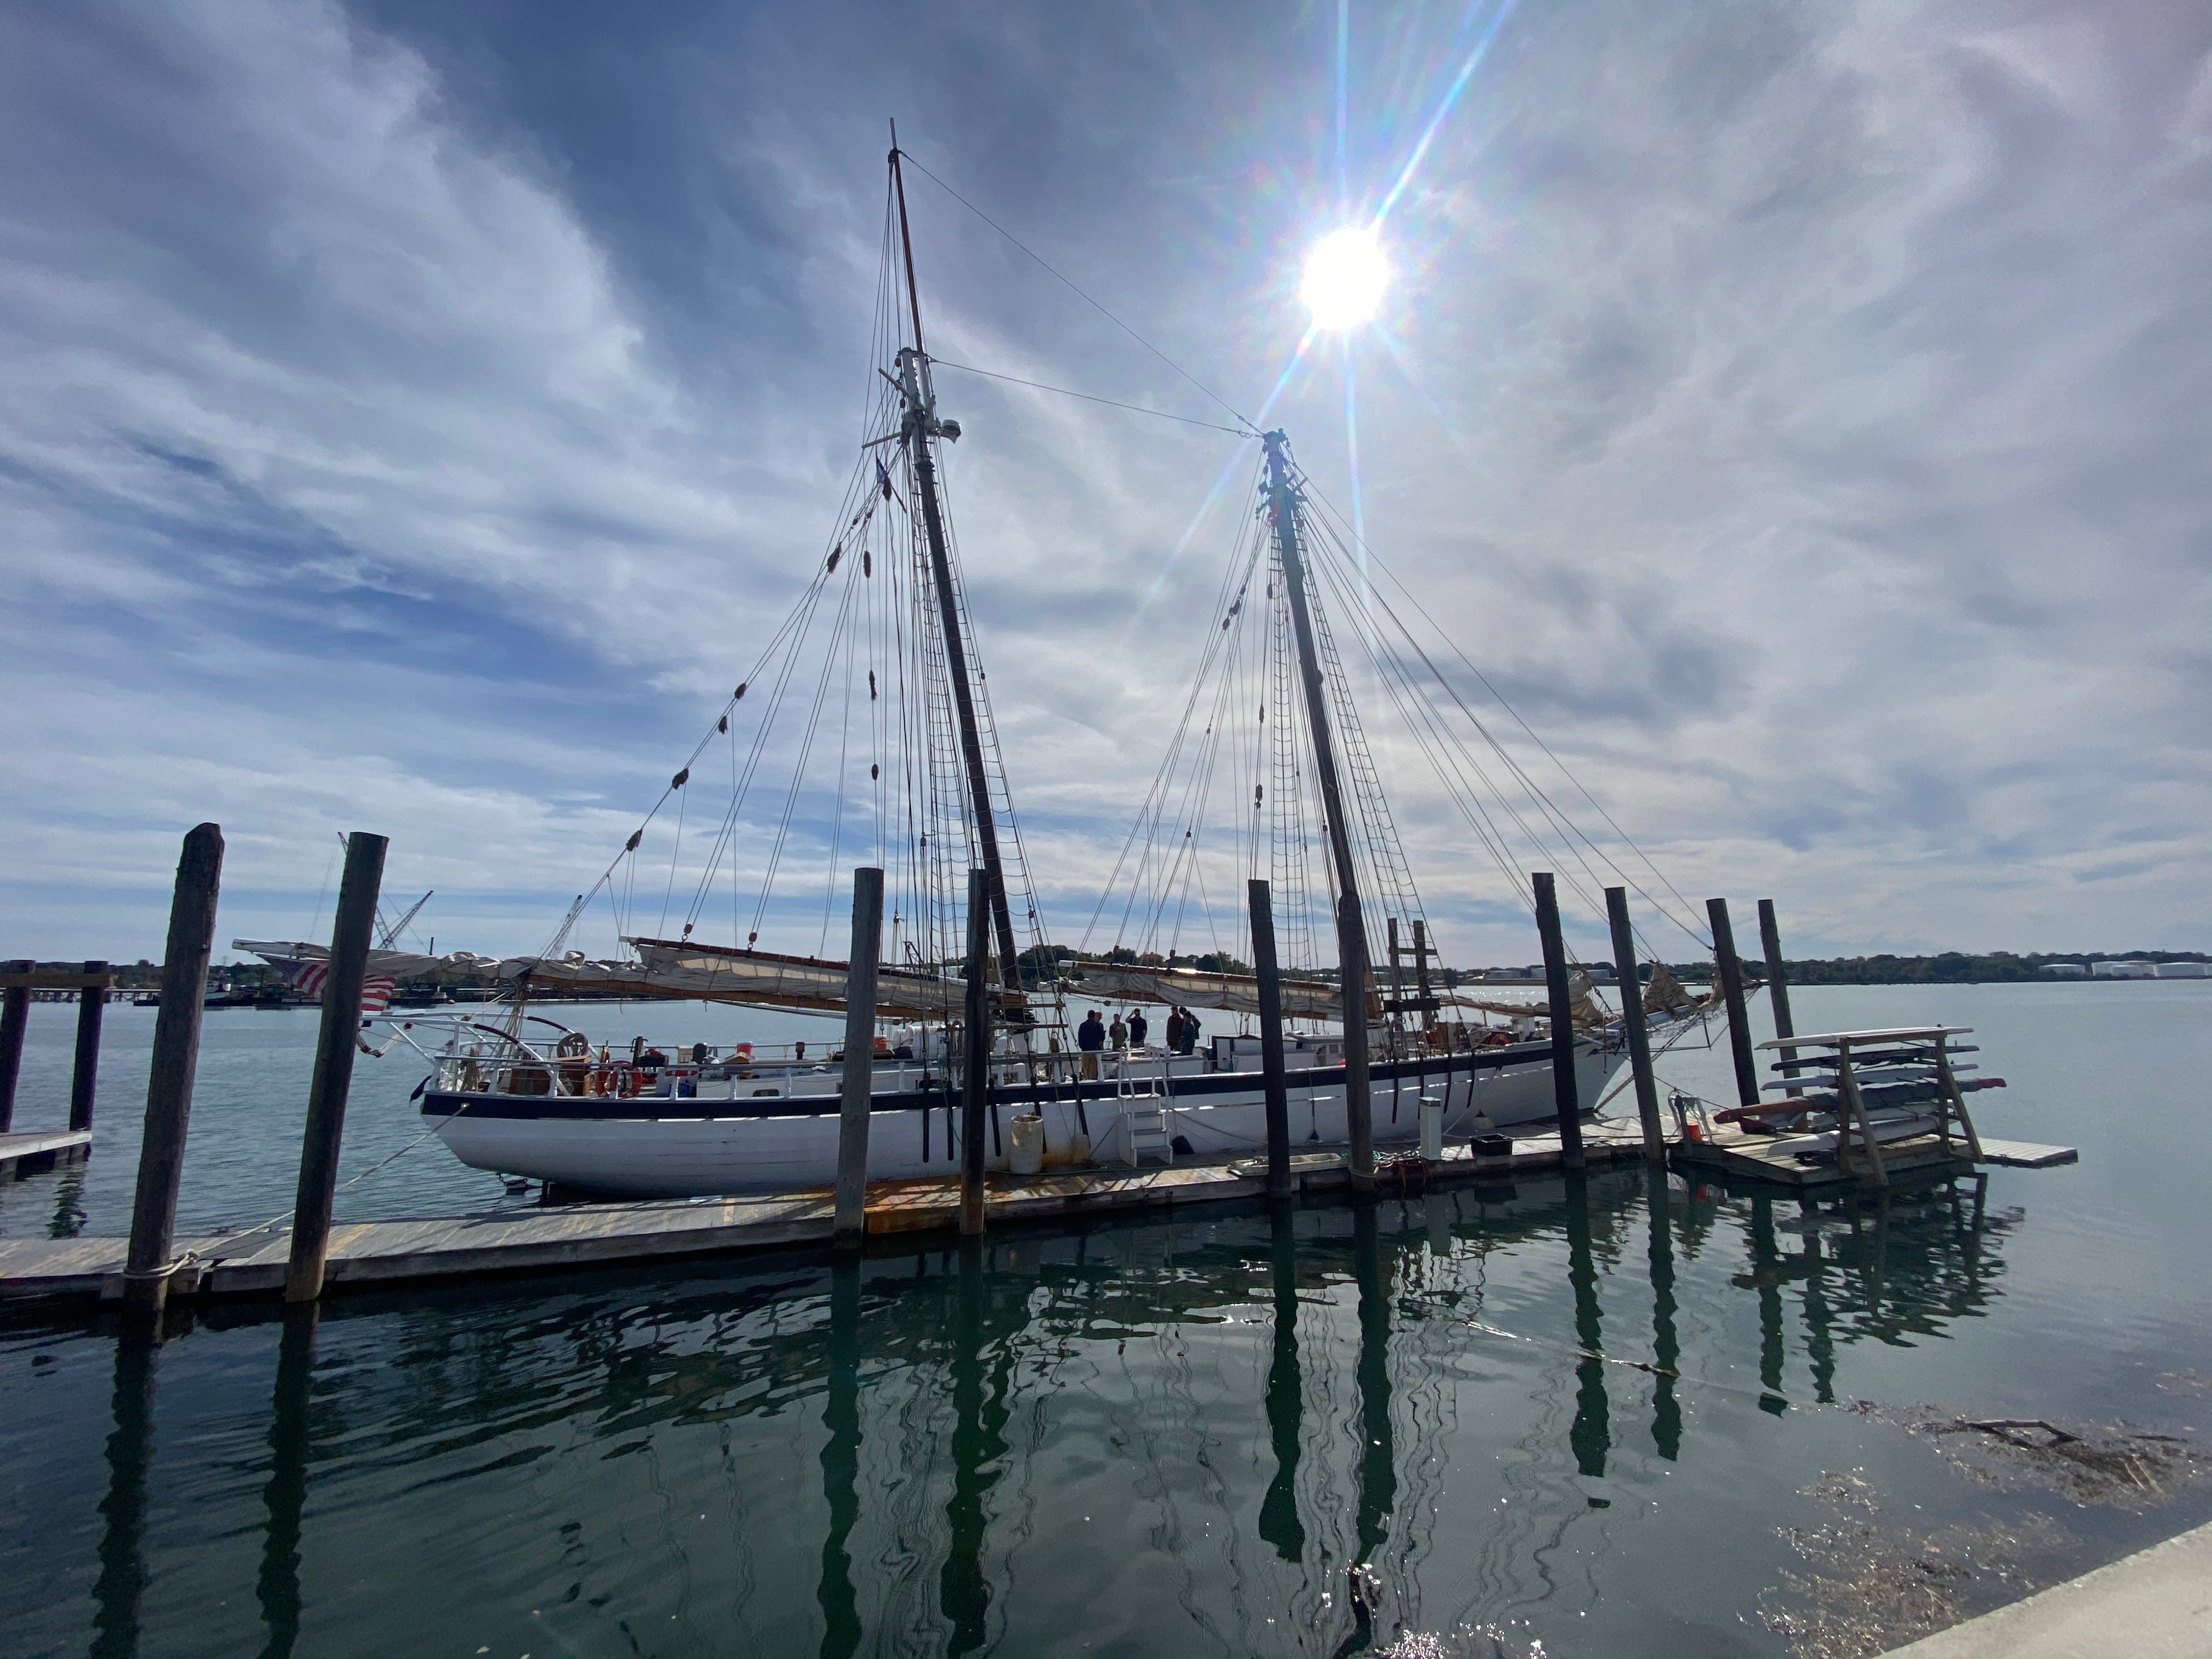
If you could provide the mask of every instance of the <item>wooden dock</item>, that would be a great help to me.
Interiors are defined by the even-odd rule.
[[[1710,1139],[1678,1141],[1672,1149],[1672,1161],[1678,1168],[1715,1173],[1737,1180],[1763,1182],[1798,1189],[1858,1183],[1860,1176],[1832,1162],[1807,1163],[1778,1147],[1777,1138],[1745,1133],[1732,1124],[1716,1125]],[[1969,1157],[1965,1143],[1954,1133],[1948,1146],[1934,1134],[1884,1143],[1881,1147],[1883,1166],[1891,1177],[1924,1176],[1948,1170],[1965,1172],[1984,1164],[2039,1169],[2077,1162],[2079,1151],[2070,1147],[1981,1138],[1981,1158]]]
[[[93,1134],[88,1129],[0,1133],[0,1180],[54,1167],[57,1163],[80,1160],[88,1155]]]
[[[331,1229],[325,1283],[334,1291],[619,1266],[792,1247],[826,1247],[831,1240],[834,1195],[828,1187],[788,1195],[571,1204],[444,1218],[342,1224]],[[1063,1224],[1115,1215],[1265,1198],[1265,1159],[1140,1168],[1091,1168],[1030,1177],[990,1176],[986,1206],[989,1229]],[[127,1240],[103,1237],[0,1241],[0,1303],[118,1303]],[[271,1298],[281,1295],[290,1246],[287,1231],[271,1228],[241,1237],[180,1237],[169,1297]],[[1510,1157],[1478,1158],[1462,1143],[1435,1164],[1383,1163],[1378,1172],[1388,1196],[1555,1171],[1561,1163],[1559,1136],[1515,1136]],[[870,1236],[950,1234],[957,1228],[959,1182],[951,1178],[870,1183],[866,1220]],[[1598,1121],[1583,1126],[1585,1159],[1593,1167],[1642,1158],[1640,1136],[1634,1125]],[[1328,1197],[1349,1191],[1349,1175],[1340,1152],[1296,1155],[1292,1174],[1302,1196]]]

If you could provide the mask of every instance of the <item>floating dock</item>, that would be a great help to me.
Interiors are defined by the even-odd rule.
[[[1831,1161],[1808,1162],[1778,1146],[1782,1138],[1747,1133],[1732,1124],[1716,1124],[1708,1139],[1677,1141],[1669,1158],[1677,1169],[1802,1189],[1863,1184],[1863,1176]],[[1882,1164],[1889,1178],[1952,1171],[1964,1173],[1981,1164],[2041,1169],[2079,1161],[2077,1148],[1981,1137],[1979,1159],[1970,1157],[1966,1142],[1954,1133],[1948,1144],[1934,1133],[1881,1144]]]
[[[88,1156],[93,1134],[89,1129],[0,1133],[0,1180],[52,1168],[57,1163],[78,1161]]]
[[[787,1195],[568,1204],[453,1217],[335,1224],[331,1234],[325,1283],[336,1291],[616,1266],[831,1243],[834,1203],[828,1187]],[[1105,1167],[988,1179],[988,1230],[1077,1223],[1110,1215],[1266,1198],[1264,1158],[1131,1168]],[[119,1303],[126,1238],[0,1241],[0,1303]],[[270,1227],[244,1235],[179,1238],[169,1297],[270,1298],[281,1296],[290,1246],[288,1231]],[[1385,1160],[1378,1166],[1379,1189],[1389,1197],[1559,1170],[1561,1148],[1557,1133],[1514,1137],[1510,1156],[1478,1158],[1465,1144],[1448,1147],[1438,1163]],[[942,1234],[957,1230],[959,1188],[957,1177],[870,1183],[866,1224],[870,1236]],[[1349,1172],[1339,1151],[1295,1154],[1291,1176],[1301,1196],[1336,1196],[1349,1191]],[[1586,1164],[1594,1168],[1643,1158],[1636,1126],[1601,1121],[1583,1126]]]

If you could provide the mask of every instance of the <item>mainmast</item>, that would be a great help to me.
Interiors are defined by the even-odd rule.
[[[1357,872],[1344,807],[1327,702],[1324,676],[1316,647],[1298,530],[1299,493],[1292,482],[1285,432],[1279,429],[1263,434],[1268,471],[1267,494],[1291,612],[1338,893],[1336,921],[1341,979],[1341,1001],[1351,1174],[1354,1188],[1371,1188],[1374,1180],[1368,1044],[1367,954]]]
[[[896,201],[915,344],[897,351],[898,387],[906,408],[901,435],[914,464],[977,842],[987,884],[1003,986],[1012,992],[1020,990],[1019,963],[972,690],[963,623],[951,574],[931,439],[957,440],[958,424],[937,418],[928,360],[922,348],[922,331],[901,164],[895,133],[890,161]]]

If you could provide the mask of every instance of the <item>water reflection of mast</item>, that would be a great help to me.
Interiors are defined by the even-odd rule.
[[[859,1649],[861,1632],[848,1542],[858,1516],[857,1484],[860,1447],[859,1389],[860,1275],[859,1261],[846,1257],[833,1264],[831,1273],[828,1363],[823,1419],[829,1435],[820,1455],[830,1523],[823,1547],[817,1599],[825,1623],[819,1650],[822,1659],[847,1659]]]
[[[987,1405],[984,1383],[984,1266],[981,1239],[963,1238],[960,1247],[951,1359],[955,1425],[952,1437],[953,1489],[947,1504],[948,1555],[940,1576],[940,1610],[953,1629],[948,1653],[958,1656],[985,1645],[989,1589],[981,1559],[987,1529],[986,1500],[1004,1463],[1005,1378],[1001,1376]]]
[[[287,1305],[280,1341],[269,1434],[270,1468],[264,1497],[268,1519],[257,1590],[265,1632],[263,1659],[289,1659],[296,1644],[301,1625],[300,1549],[310,1449],[310,1395],[319,1311],[317,1304]]]
[[[1809,1200],[1802,1204],[1805,1243],[1800,1259],[1803,1266],[1802,1302],[1809,1369],[1816,1401],[1833,1403],[1836,1346],[1833,1334],[1833,1316],[1828,1298],[1825,1255],[1817,1225],[1817,1208]]]
[[[1358,1313],[1359,1344],[1357,1373],[1363,1439],[1357,1521],[1358,1562],[1373,1561],[1387,1534],[1386,1522],[1395,1506],[1396,1485],[1390,1409],[1391,1390],[1389,1355],[1389,1319],[1388,1273],[1379,1254],[1375,1206],[1362,1203],[1353,1210],[1354,1263],[1358,1291]]]
[[[1277,1206],[1273,1215],[1270,1244],[1273,1314],[1273,1349],[1266,1387],[1266,1412],[1277,1469],[1261,1504],[1259,1534],[1285,1561],[1303,1561],[1306,1534],[1298,1514],[1296,1486],[1299,1457],[1303,1389],[1297,1332],[1297,1255],[1293,1212],[1286,1206]]]

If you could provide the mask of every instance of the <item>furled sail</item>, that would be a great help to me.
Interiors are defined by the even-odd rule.
[[[1183,968],[1090,963],[1082,965],[1079,989],[1101,1001],[1216,1009],[1255,1015],[1260,1010],[1257,978]],[[1335,1019],[1342,1011],[1338,988],[1328,982],[1285,979],[1281,982],[1282,1011],[1286,1018]]]
[[[533,988],[549,987],[629,996],[691,1000],[834,1012],[845,1009],[848,966],[845,962],[642,938],[628,938],[639,958],[631,963],[589,960],[580,951],[556,957],[519,957],[500,962],[496,971],[501,979],[519,980],[526,973]],[[965,988],[959,980],[886,968],[878,969],[877,1010],[878,1018],[941,1020],[958,1016]]]

